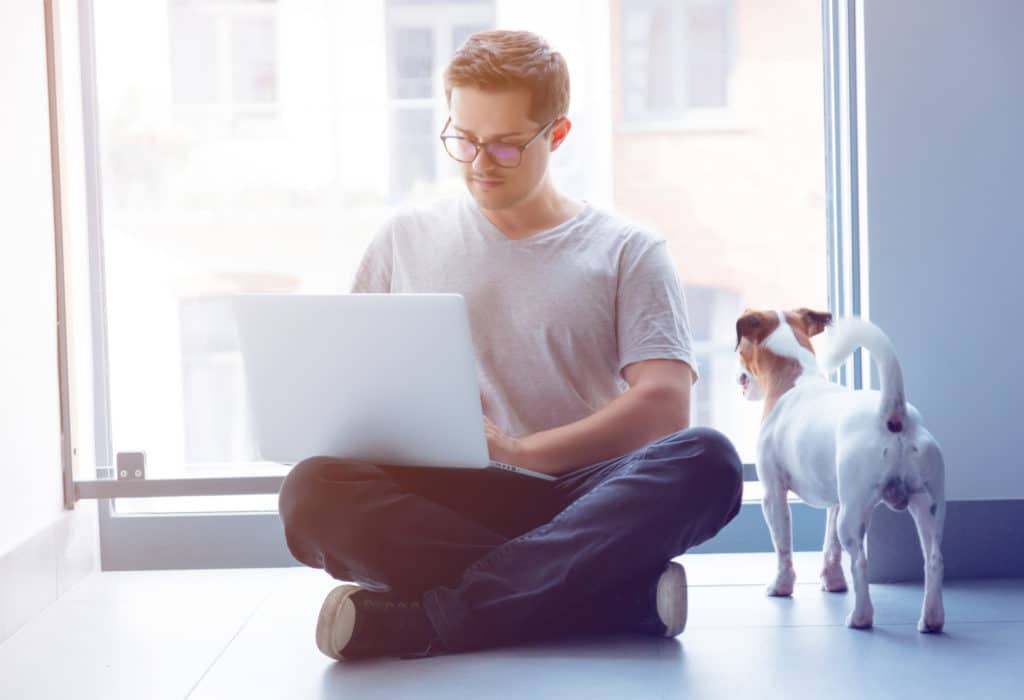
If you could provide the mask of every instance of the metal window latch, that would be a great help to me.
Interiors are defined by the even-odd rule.
[[[116,455],[116,471],[118,480],[145,480],[145,452],[118,452]]]

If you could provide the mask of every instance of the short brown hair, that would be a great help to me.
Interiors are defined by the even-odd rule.
[[[473,87],[484,90],[497,90],[525,88],[531,93],[530,118],[540,124],[568,114],[570,88],[567,62],[561,54],[553,50],[542,37],[527,31],[492,30],[472,34],[456,52],[444,73],[445,96],[450,106],[451,92],[454,87]]]

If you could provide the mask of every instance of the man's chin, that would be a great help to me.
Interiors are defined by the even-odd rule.
[[[480,207],[485,209],[496,210],[503,209],[508,207],[515,203],[515,199],[509,196],[507,192],[503,192],[495,191],[502,188],[487,190],[483,190],[469,182],[469,191],[471,195]]]

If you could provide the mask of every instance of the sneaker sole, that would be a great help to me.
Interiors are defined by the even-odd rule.
[[[658,581],[656,597],[657,613],[666,626],[665,637],[674,637],[682,633],[686,625],[688,609],[687,600],[687,581],[684,567],[676,561],[668,564]]]
[[[351,603],[350,599],[353,594],[364,589],[355,585],[341,585],[333,589],[326,597],[322,605],[317,622],[316,633],[316,642],[320,651],[327,656],[340,661],[345,659],[341,653],[351,638],[355,620],[355,606]]]

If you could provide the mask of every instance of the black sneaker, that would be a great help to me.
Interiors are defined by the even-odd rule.
[[[316,633],[317,647],[327,656],[340,660],[388,656],[404,658],[414,658],[442,654],[439,640],[419,601],[398,600],[390,594],[372,591],[353,585],[343,585],[335,588],[327,595],[320,611]]]

